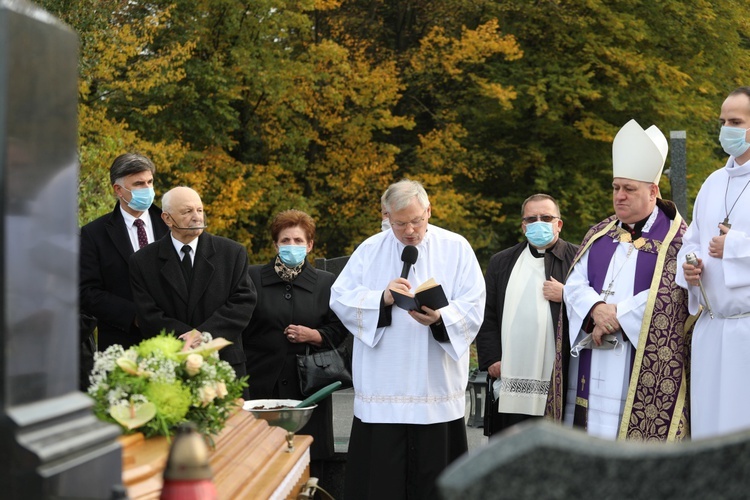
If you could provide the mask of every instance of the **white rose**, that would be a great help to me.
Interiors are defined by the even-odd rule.
[[[189,354],[186,359],[185,369],[189,376],[193,376],[197,375],[200,371],[201,367],[203,363],[203,357],[199,354]]]
[[[201,400],[202,405],[205,406],[209,405],[216,397],[216,391],[214,387],[210,386],[204,386],[199,389],[199,396]]]
[[[215,385],[216,394],[218,398],[223,398],[227,396],[228,392],[226,386],[226,385],[222,380]]]

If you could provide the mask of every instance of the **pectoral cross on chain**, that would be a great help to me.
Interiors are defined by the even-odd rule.
[[[601,294],[605,302],[607,301],[609,296],[614,295],[615,293],[613,289],[614,283],[614,278],[609,284],[606,290],[602,291]]]
[[[631,255],[635,247],[632,243],[628,248],[627,255],[625,261],[615,273],[610,282],[606,290],[602,291],[600,294],[603,298],[606,303],[609,296],[616,294],[613,289],[614,287],[614,282],[617,278],[627,262]],[[614,271],[614,257],[612,266]]]
[[[731,228],[731,224],[729,222],[729,218],[727,215],[724,220],[720,223],[728,228]],[[720,230],[720,235],[724,234],[724,232]]]

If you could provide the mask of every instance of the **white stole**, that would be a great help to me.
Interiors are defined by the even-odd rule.
[[[543,415],[554,362],[555,351],[553,325],[548,301],[543,297],[542,288],[545,278],[544,258],[535,258],[528,247],[520,255],[510,275],[505,296],[501,329],[502,333],[502,357],[500,385],[498,399],[498,409],[500,413],[510,413],[532,415]]]

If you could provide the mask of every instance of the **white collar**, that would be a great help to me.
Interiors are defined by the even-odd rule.
[[[174,237],[170,232],[170,237],[174,247],[177,252],[178,256],[182,257],[182,248],[186,244],[182,242],[174,238]],[[193,256],[197,255],[197,249],[199,237],[195,237],[191,242],[187,243],[187,245],[191,247]]]
[[[136,218],[131,214],[124,209],[121,204],[117,204],[120,210],[127,228],[132,227]],[[151,227],[151,222],[150,217],[148,211],[144,211],[138,218],[144,222],[144,227]]]

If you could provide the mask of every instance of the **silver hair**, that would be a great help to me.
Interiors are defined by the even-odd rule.
[[[171,196],[172,190],[169,190],[162,196],[161,201],[161,208],[163,212],[165,212],[169,213],[171,210]]]
[[[195,190],[187,186],[178,186],[171,189],[164,194],[161,199],[161,208],[163,212],[171,212],[172,207],[171,204],[172,200],[171,200],[173,192],[177,189],[181,188],[185,188],[190,190],[198,194]]]
[[[132,174],[148,171],[153,175],[155,174],[155,167],[152,161],[145,156],[135,153],[125,153],[116,158],[110,168],[110,180],[112,185],[117,184],[122,185],[122,179]]]
[[[404,179],[390,185],[382,196],[381,202],[388,213],[399,211],[404,209],[416,198],[421,207],[425,209],[430,205],[427,193],[421,183],[417,181],[408,179]]]

